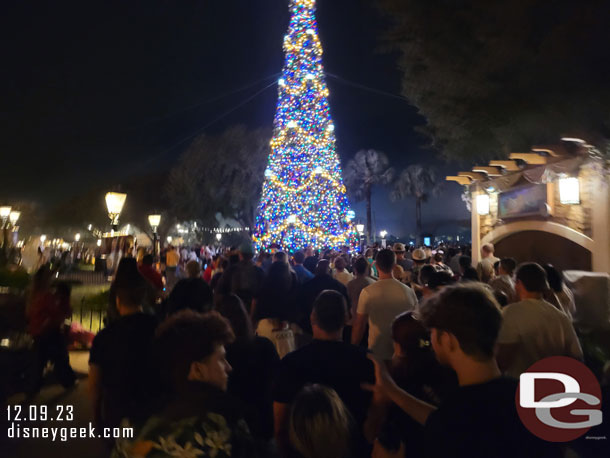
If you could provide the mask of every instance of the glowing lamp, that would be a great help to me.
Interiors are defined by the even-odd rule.
[[[7,206],[3,206],[1,207],[0,208],[0,217],[4,220],[5,220],[10,217],[11,209],[13,207]]]
[[[81,237],[81,234],[80,233],[76,233],[74,238],[75,242],[79,242]]]
[[[364,231],[364,224],[357,224],[356,227],[357,230],[361,235]]]
[[[105,199],[108,211],[108,215],[111,220],[113,228],[115,231],[117,226],[119,221],[119,217],[124,205],[127,195],[122,193],[110,192],[106,194]]]
[[[9,215],[9,219],[12,225],[15,226],[19,219],[21,213],[18,211],[11,211]]]
[[[580,204],[579,181],[578,177],[563,177],[559,179],[559,186],[560,200],[561,204],[571,205],[576,204]]]
[[[217,232],[216,236],[217,241],[221,242],[220,241],[222,237],[222,234],[218,233]]]
[[[477,202],[476,200],[477,208],[477,213],[480,215],[488,215],[490,211],[490,202],[489,195],[487,194],[481,194],[477,195]]]
[[[151,227],[155,233],[157,232],[157,228],[159,227],[161,219],[161,215],[157,214],[152,214],[148,216],[148,220]]]
[[[355,217],[355,212],[352,210],[350,210],[347,212],[346,219],[349,221],[353,220]]]
[[[167,243],[171,243],[173,239],[171,236],[168,236],[166,240],[167,240]]]
[[[97,246],[100,247],[101,247],[102,243],[102,241],[103,240],[99,239],[97,241]]]
[[[264,176],[267,178],[269,178],[273,176],[273,171],[272,173],[271,169],[267,168],[264,173]]]
[[[43,235],[40,236],[40,240],[42,244],[44,244],[47,238],[47,236],[43,234]]]
[[[386,235],[387,235],[387,231],[386,230],[382,230],[380,233],[381,238],[384,239],[385,239]]]
[[[327,128],[327,129],[329,132],[333,132],[335,128],[334,124],[329,124]]]
[[[281,77],[278,81],[279,86],[284,86],[285,84],[285,80],[282,78]]]

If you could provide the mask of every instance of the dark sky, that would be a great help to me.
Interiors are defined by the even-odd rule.
[[[3,107],[0,119],[0,145],[4,166],[0,168],[0,196],[4,199],[33,199],[50,205],[94,186],[119,184],[130,177],[170,168],[196,132],[218,132],[233,124],[243,123],[253,127],[271,127],[278,94],[273,86],[239,107],[277,77],[283,64],[282,42],[288,25],[288,0],[88,0],[84,2],[13,0],[4,2],[0,30],[5,44],[0,82]],[[458,165],[445,166],[432,152],[421,148],[426,142],[413,128],[423,121],[406,101],[366,91],[328,77],[331,112],[337,128],[338,148],[343,164],[361,148],[373,148],[386,152],[397,170],[416,162],[440,167],[442,175],[457,172]],[[318,0],[318,19],[326,71],[348,81],[398,95],[401,81],[393,56],[377,52],[379,36],[386,24],[367,0]],[[413,201],[388,205],[386,192],[380,189],[374,199],[377,228],[400,234],[413,230]],[[424,205],[424,219],[436,222],[468,217],[457,185],[448,184],[442,197]],[[356,204],[354,209],[363,216],[363,204]]]

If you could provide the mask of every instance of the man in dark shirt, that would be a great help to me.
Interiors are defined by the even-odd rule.
[[[314,254],[313,248],[307,247],[305,250],[305,258],[303,262],[303,266],[310,272],[315,275],[316,268],[319,260],[319,257]]]
[[[142,302],[145,292],[145,279],[135,278],[116,285],[116,304],[120,318],[98,333],[93,342],[89,362],[89,392],[93,402],[94,418],[98,424],[108,427],[117,427],[122,419],[126,417],[136,422],[143,420],[147,412],[146,407],[150,405],[152,394],[151,347],[157,322],[154,316],[143,313]]]
[[[410,271],[413,267],[414,263],[413,260],[406,257],[406,248],[404,244],[400,243],[395,243],[392,248],[396,255],[396,264],[402,267],[405,272]]]
[[[515,403],[515,397],[518,381],[502,377],[494,356],[494,346],[501,326],[502,318],[499,306],[489,291],[473,283],[447,287],[427,301],[421,312],[424,324],[431,330],[431,343],[439,362],[454,369],[458,377],[460,387],[437,408],[418,399],[398,387],[391,378],[383,365],[375,361],[376,375],[376,385],[370,388],[378,395],[389,398],[414,419],[424,426],[424,451],[426,457],[498,457],[502,458],[525,457],[550,457],[560,456],[555,445],[538,439],[526,429],[519,419]],[[404,444],[408,457],[410,444]]]
[[[349,300],[346,287],[331,276],[330,264],[328,260],[323,259],[318,262],[316,269],[316,274],[314,278],[301,285],[298,299],[299,317],[298,324],[306,333],[311,334],[312,330],[310,319],[313,303],[321,292],[325,290],[333,290],[342,294],[345,298],[347,302],[349,311]]]
[[[168,300],[168,315],[170,315],[186,309],[190,309],[196,312],[204,313],[212,310],[213,300],[213,294],[210,287],[201,277],[200,265],[197,261],[191,260],[186,265],[187,278],[181,280],[176,284],[171,293]]]
[[[291,403],[304,385],[312,383],[323,384],[335,390],[351,413],[355,421],[355,430],[361,432],[370,402],[370,395],[361,389],[361,383],[368,383],[374,379],[373,366],[367,358],[365,349],[342,342],[342,335],[347,316],[347,305],[343,295],[335,291],[328,290],[322,292],[315,301],[311,317],[314,340],[309,344],[285,356],[281,362],[274,390],[274,410],[276,438],[280,446],[286,451],[289,407]],[[360,432],[358,440],[363,441]]]
[[[219,282],[217,291],[222,295],[235,294],[241,298],[248,312],[250,311],[253,299],[257,298],[264,280],[265,274],[264,270],[253,263],[254,253],[251,246],[246,244],[240,248],[240,262],[229,267],[222,275]]]

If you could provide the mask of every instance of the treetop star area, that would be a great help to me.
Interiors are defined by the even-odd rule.
[[[328,100],[329,92],[324,80],[322,61],[322,49],[317,33],[315,14],[315,0],[291,0],[290,7],[292,14],[288,33],[285,37],[284,46],[286,58],[282,76],[278,82],[279,99],[274,122],[274,131],[253,240],[257,249],[269,248],[274,243],[291,252],[309,246],[317,248],[337,248],[348,246],[352,249],[357,246],[357,234],[352,223],[353,215],[350,209],[341,174],[341,168],[335,148],[334,125],[330,116]]]

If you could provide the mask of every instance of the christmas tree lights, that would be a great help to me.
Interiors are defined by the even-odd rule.
[[[268,164],[253,239],[257,249],[269,248],[274,243],[291,252],[308,246],[323,248],[357,247],[357,234],[353,225],[353,213],[350,209],[341,174],[341,168],[335,148],[335,128],[330,115],[328,101],[329,92],[324,80],[322,61],[322,49],[317,33],[315,14],[315,0],[291,0],[290,9],[292,14],[288,33],[284,38],[285,63],[282,76],[278,82],[279,99],[274,122],[274,132]]]

